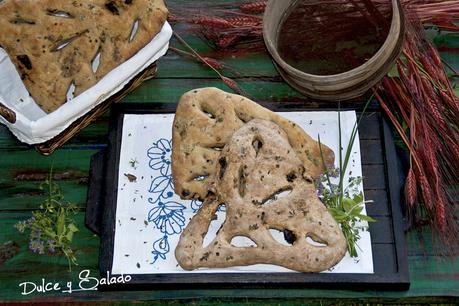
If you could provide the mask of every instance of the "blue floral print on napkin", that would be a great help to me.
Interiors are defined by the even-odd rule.
[[[153,178],[149,190],[151,196],[147,201],[154,206],[148,213],[148,221],[154,223],[156,227],[161,233],[161,237],[153,243],[153,263],[160,259],[165,260],[167,255],[170,251],[169,236],[176,235],[181,233],[185,224],[184,211],[186,207],[179,203],[172,200],[174,193],[172,181],[171,164],[171,140],[162,138],[155,142],[147,151],[147,155],[149,159],[149,166],[157,176]]]
[[[169,236],[181,234],[185,225],[184,210],[188,208],[180,203],[173,201],[174,192],[174,188],[172,180],[171,161],[171,140],[162,138],[155,142],[147,151],[147,155],[149,159],[149,166],[154,172],[153,178],[149,189],[150,196],[147,201],[154,206],[148,213],[148,222],[153,222],[163,236],[153,243],[153,264],[160,258],[165,260],[167,255],[170,251]],[[196,213],[202,205],[202,201],[195,200],[187,201],[192,212]],[[225,211],[225,205],[219,207],[218,211]]]
[[[153,171],[152,181],[148,191],[152,196],[148,198],[148,202],[153,206],[148,213],[147,221],[155,224],[156,228],[160,231],[160,238],[153,243],[153,264],[159,259],[165,260],[167,255],[170,251],[169,237],[173,235],[179,235],[183,230],[185,223],[184,211],[187,207],[173,200],[174,193],[174,189],[172,181],[171,160],[171,140],[162,138],[157,141],[148,149],[146,153],[149,160],[149,166]],[[196,212],[202,203],[196,199],[190,202],[191,211]]]

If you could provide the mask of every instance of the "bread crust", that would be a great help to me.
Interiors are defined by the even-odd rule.
[[[172,146],[172,170],[175,192],[183,199],[197,199],[204,200],[208,192],[208,186],[214,179],[217,162],[221,150],[228,142],[236,131],[252,119],[262,119],[276,123],[286,133],[289,144],[299,157],[305,169],[305,175],[315,178],[319,176],[323,169],[323,164],[320,157],[320,149],[318,143],[305,133],[301,127],[252,101],[244,97],[228,93],[216,88],[204,88],[191,91],[182,96],[178,105],[173,125]],[[325,163],[331,166],[334,162],[334,154],[332,150],[323,144],[322,149],[324,155]]]
[[[287,133],[272,121],[254,119],[235,132],[222,151],[217,164],[216,179],[211,188],[211,195],[207,197],[203,205],[192,219],[183,232],[175,252],[177,260],[181,267],[187,270],[191,270],[203,267],[220,268],[258,264],[272,264],[303,272],[317,272],[325,270],[337,264],[346,253],[346,241],[337,223],[317,196],[313,182],[305,172],[304,163],[290,144]],[[223,202],[226,208],[226,219],[213,241],[207,246],[202,246],[205,236],[218,208]],[[270,233],[270,228],[281,231],[288,230],[295,239],[292,245],[284,245],[275,240]],[[256,243],[256,247],[239,247],[232,245],[231,240],[237,236],[247,237]],[[307,236],[324,244],[319,246],[308,243]],[[282,191],[290,191],[288,195],[277,199],[273,196]]]
[[[163,0],[95,0],[73,1],[51,0],[5,0],[0,3],[0,44],[6,51],[19,72],[26,87],[38,105],[46,112],[52,112],[67,101],[67,93],[72,83],[75,87],[74,97],[78,95],[94,85],[109,72],[129,59],[147,44],[161,29],[167,17],[168,12]],[[94,73],[92,60],[100,53],[100,64]],[[138,20],[138,29],[131,42],[131,31]]]

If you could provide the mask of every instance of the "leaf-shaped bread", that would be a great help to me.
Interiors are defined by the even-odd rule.
[[[51,0],[2,0],[0,4],[0,46],[4,48],[17,68],[26,87],[38,105],[47,112],[53,111],[67,101],[67,94],[73,83],[75,97],[95,84],[110,71],[130,58],[148,43],[162,28],[168,13],[163,0],[91,0],[73,1]]]
[[[313,182],[305,172],[304,164],[290,144],[287,134],[278,125],[269,121],[254,119],[242,127],[231,137],[219,156],[215,183],[210,186],[211,193],[181,235],[175,254],[180,266],[188,270],[204,267],[217,268],[258,264],[273,264],[303,272],[316,272],[326,270],[339,262],[346,252],[346,241],[337,223],[317,196]],[[207,246],[203,246],[203,241],[217,209],[223,202],[226,207],[226,218],[215,239]],[[284,245],[273,238],[269,229],[289,232],[294,241],[292,245]],[[256,247],[240,247],[232,245],[232,239],[240,236],[247,237],[255,243]],[[276,198],[279,194],[286,191],[290,193],[281,198]],[[309,243],[307,237],[321,244]]]
[[[320,149],[318,143],[307,134],[296,124],[244,97],[238,95],[227,93],[216,88],[204,88],[191,91],[183,95],[179,102],[173,125],[172,173],[176,193],[185,199],[204,199],[208,193],[207,186],[214,178],[217,161],[223,147],[237,130],[252,119],[262,119],[274,122],[287,134],[288,142],[301,161],[305,169],[305,174],[315,178],[322,172],[323,166],[320,155]],[[322,146],[326,165],[332,165],[334,161],[333,151],[326,146]]]

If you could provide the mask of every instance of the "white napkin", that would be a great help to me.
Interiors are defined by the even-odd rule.
[[[171,169],[171,142],[173,115],[148,114],[148,115],[124,115],[118,182],[116,218],[112,273],[118,274],[195,273],[236,272],[240,273],[263,272],[293,272],[287,268],[271,265],[257,265],[219,269],[201,269],[191,272],[182,270],[174,257],[174,251],[181,233],[199,207],[200,202],[181,200],[173,191]],[[330,147],[338,157],[338,112],[288,112],[281,115],[297,123],[315,140],[320,133],[321,142]],[[366,231],[361,233],[361,238],[358,242],[359,248],[359,258],[352,258],[347,254],[329,273],[373,273],[373,265],[370,233]],[[342,134],[343,144],[348,144],[351,131],[356,121],[355,111],[341,113]],[[357,136],[352,151],[352,156],[347,173],[351,171],[353,176],[362,176],[360,146]],[[218,220],[212,223],[204,242],[210,242],[224,219],[224,210],[218,214]],[[134,175],[137,179],[133,183],[129,179],[128,175]],[[276,236],[282,238],[282,234],[278,232]],[[248,241],[239,241],[242,245]],[[360,190],[364,188],[361,183]]]
[[[47,114],[39,108],[26,89],[14,65],[5,51],[0,48],[0,102],[8,107],[16,113],[17,121],[13,125],[0,116],[0,122],[6,125],[19,140],[28,144],[35,144],[44,142],[56,136],[64,130],[73,122],[87,113],[96,106],[120,90],[134,77],[166,53],[172,33],[170,25],[166,22],[155,38],[130,59],[110,72],[95,85],[68,102],[52,113]]]

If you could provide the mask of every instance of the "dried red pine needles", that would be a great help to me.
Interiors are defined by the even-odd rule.
[[[444,71],[438,52],[423,35],[423,30],[419,21],[413,19],[413,15],[410,11],[407,23],[406,41],[403,53],[397,63],[398,77],[386,77],[377,91],[376,96],[381,106],[400,135],[410,154],[410,167],[405,184],[406,211],[411,225],[420,225],[429,224],[442,234],[438,236],[452,249],[458,245],[458,225],[457,216],[459,184],[459,101],[452,88]]]

